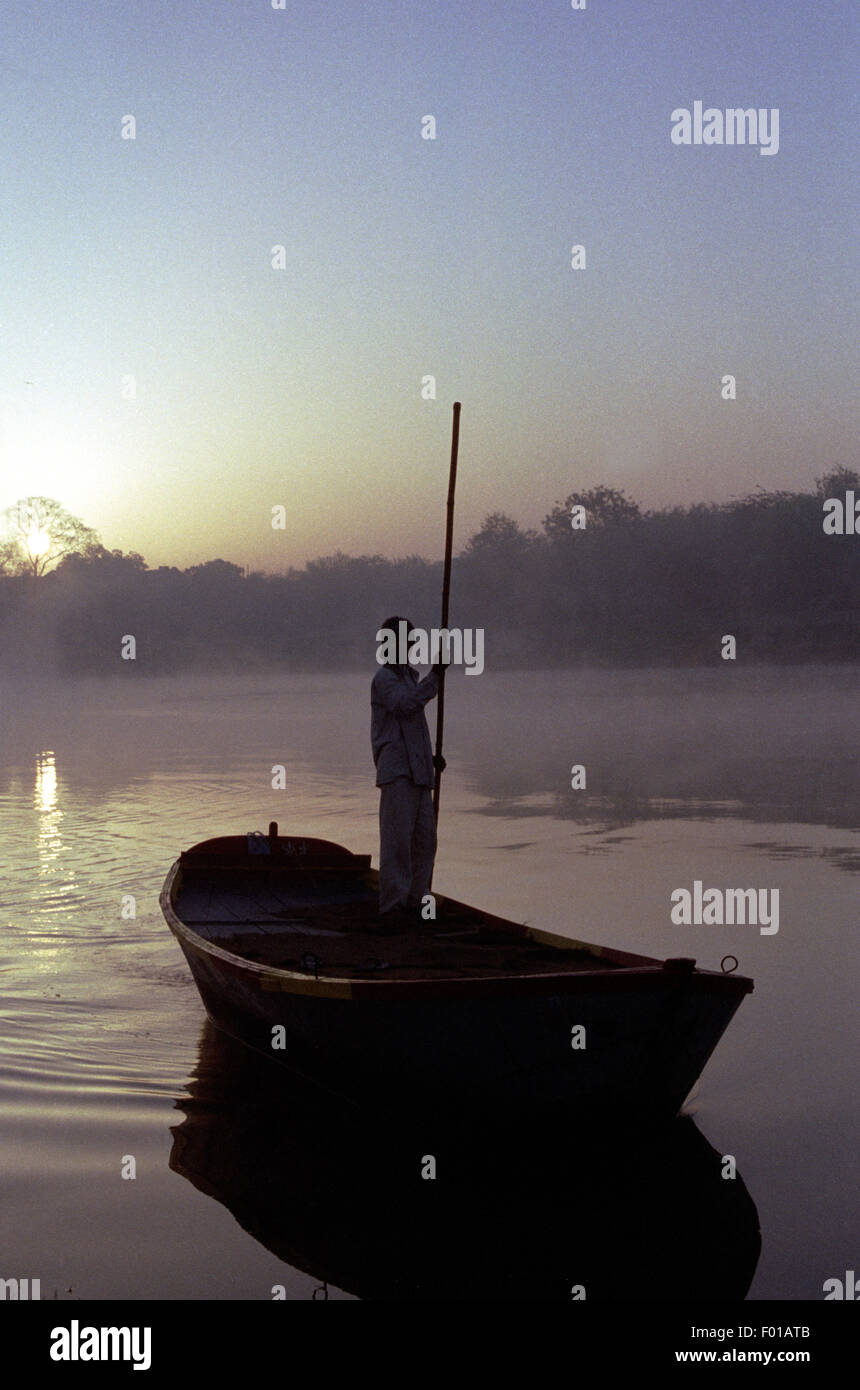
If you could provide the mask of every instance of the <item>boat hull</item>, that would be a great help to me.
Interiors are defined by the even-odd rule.
[[[257,1051],[340,1094],[362,1098],[457,1097],[484,1104],[578,1105],[594,1109],[624,1107],[670,1115],[677,1113],[732,1018],[742,997],[697,987],[696,977],[675,978],[655,972],[651,979],[611,977],[601,988],[584,985],[580,992],[519,997],[366,1000],[307,995],[277,990],[265,979],[181,944],[208,1015],[216,1026]]]

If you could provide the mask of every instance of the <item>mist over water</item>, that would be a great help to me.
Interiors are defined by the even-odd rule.
[[[855,1266],[857,1233],[851,1229],[852,1137],[856,1130],[854,981],[860,814],[856,717],[860,667],[494,673],[449,675],[437,888],[494,911],[580,938],[657,956],[690,955],[710,969],[731,952],[755,983],[701,1078],[693,1106],[701,1132],[720,1154],[732,1153],[759,1211],[763,1246],[750,1297],[819,1299],[824,1280]],[[3,839],[0,963],[0,1242],[9,1276],[41,1278],[44,1297],[262,1297],[281,1282],[290,1298],[309,1298],[322,1274],[289,1266],[220,1205],[168,1167],[178,1103],[188,1100],[205,1018],[199,997],[156,901],[164,876],[181,849],[210,836],[264,828],[274,818],[284,833],[316,835],[377,856],[377,798],[369,741],[369,672],[344,674],[162,677],[0,683],[0,817]],[[670,893],[699,879],[705,886],[779,889],[780,930],[768,938],[751,925],[678,927],[670,921]],[[138,1181],[120,1180],[121,1159],[137,1158]],[[272,766],[287,766],[287,790],[271,790]],[[587,788],[570,790],[572,765],[586,767]],[[135,919],[120,917],[125,894],[136,897]]]

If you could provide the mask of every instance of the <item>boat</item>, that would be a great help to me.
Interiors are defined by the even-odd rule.
[[[378,914],[378,877],[367,856],[320,838],[281,835],[274,821],[267,832],[210,838],[182,852],[167,874],[159,903],[188,963],[208,1016],[222,1031],[316,1084],[358,1104],[457,1103],[467,1106],[576,1107],[579,1113],[676,1115],[753,982],[737,973],[700,969],[689,957],[661,960],[588,943],[505,919],[436,893],[436,918],[381,935]]]

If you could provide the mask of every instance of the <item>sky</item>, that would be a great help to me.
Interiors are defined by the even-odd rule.
[[[0,32],[0,510],[31,493],[52,496],[99,533],[105,545],[179,567],[219,558],[273,573],[329,553],[438,556],[442,551],[452,401],[463,402],[455,538],[458,548],[492,511],[536,527],[558,499],[603,481],[650,507],[724,500],[762,488],[808,489],[824,470],[855,462],[849,130],[858,44],[851,4],[816,0],[587,0],[583,11],[562,0],[351,1],[151,0],[136,4],[3,0]],[[671,143],[671,112],[700,100],[708,107],[779,108],[779,149]],[[737,400],[721,399],[724,375],[735,375]],[[586,268],[572,269],[571,246],[585,246]],[[286,507],[286,527],[272,530],[272,507]],[[421,398],[425,377],[435,377],[436,399]],[[284,268],[272,268],[272,247],[284,246]],[[121,138],[126,116],[135,117],[135,139]]]

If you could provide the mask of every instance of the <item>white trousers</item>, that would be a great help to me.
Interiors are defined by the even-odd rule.
[[[400,777],[380,787],[380,835],[379,910],[384,912],[397,908],[414,908],[420,906],[424,895],[429,894],[436,849],[436,831],[431,788],[414,785],[410,778]]]

